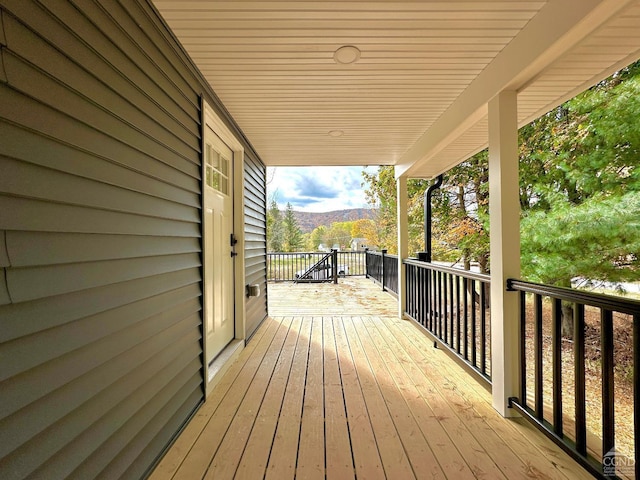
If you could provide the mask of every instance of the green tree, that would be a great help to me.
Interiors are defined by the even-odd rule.
[[[465,269],[471,269],[471,262],[477,262],[482,273],[489,272],[488,204],[488,155],[486,149],[453,168],[445,174],[442,187],[434,193],[433,203],[434,225],[433,258],[437,260],[454,261],[462,261]]]
[[[351,241],[351,233],[353,222],[351,221],[347,221],[343,222],[333,222],[327,231],[325,237],[326,243],[329,248],[333,248],[337,244],[341,250],[348,247]]]
[[[637,220],[637,198],[640,191],[640,64],[639,61],[550,112],[521,130],[520,198],[523,215],[521,224],[523,273],[527,278],[561,286],[570,286],[572,278],[579,276],[595,280],[622,281],[637,276],[640,235]]]
[[[377,247],[379,241],[377,233],[377,226],[375,221],[367,218],[368,219],[359,219],[353,222],[353,225],[351,231],[351,235],[352,239],[359,238],[364,238],[366,241],[366,246],[370,248],[373,247]]]
[[[393,166],[381,166],[376,173],[363,172],[365,191],[368,203],[377,209],[376,226],[377,246],[382,249],[387,249],[389,253],[397,253],[397,215],[396,184]],[[422,195],[429,182],[421,179],[411,179],[407,182],[408,200],[407,210],[409,218],[409,248],[410,252],[416,252],[424,249],[422,229],[423,218]]]
[[[312,251],[317,251],[320,244],[325,244],[326,246],[326,242],[327,226],[322,225],[315,228],[311,233],[309,238],[309,242],[308,249]]]
[[[593,196],[576,206],[567,201],[557,202],[547,211],[533,210],[523,217],[521,224],[522,238],[522,271],[524,276],[533,281],[570,287],[572,278],[580,277],[592,280],[613,281],[635,281],[638,277],[640,242],[640,192],[633,191],[620,196],[602,194]]]
[[[488,195],[488,169],[486,152],[482,152],[446,173],[442,187],[433,194],[433,221],[432,256],[433,260],[450,261],[462,260],[468,269],[473,260],[480,264],[483,271],[488,271],[488,237],[484,225],[487,221]],[[387,248],[390,253],[397,253],[396,198],[396,183],[392,167],[380,167],[376,174],[363,174],[368,187],[366,191],[370,203],[378,207],[378,217],[376,221],[380,248]],[[413,253],[424,250],[424,192],[432,181],[411,179],[407,182],[408,202],[407,206],[409,251]]]
[[[293,209],[290,203],[287,203],[286,209],[282,223],[283,227],[283,251],[288,252],[294,252],[299,250],[303,245],[303,237],[302,232],[298,225]]]
[[[267,214],[267,247],[270,252],[283,252],[284,232],[282,216],[275,199],[272,199]]]

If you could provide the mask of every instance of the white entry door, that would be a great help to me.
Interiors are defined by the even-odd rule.
[[[214,132],[207,124],[205,128],[205,141],[203,169],[204,221],[204,281],[205,353],[207,365],[232,341],[235,335],[234,308],[234,240],[232,228],[233,222],[233,152]]]

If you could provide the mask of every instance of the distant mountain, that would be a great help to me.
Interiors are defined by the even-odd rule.
[[[317,227],[323,225],[329,227],[332,223],[337,222],[351,221],[361,219],[374,219],[376,214],[376,209],[360,208],[349,209],[318,213],[314,212],[309,212],[293,211],[299,226],[303,233],[307,233],[312,231]]]

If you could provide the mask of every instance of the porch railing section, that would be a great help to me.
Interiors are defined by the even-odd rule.
[[[366,252],[366,276],[382,286],[382,289],[396,295],[398,294],[398,259],[397,255],[393,255],[387,254],[387,250],[382,250],[379,252],[367,251]]]
[[[304,272],[296,272],[294,283],[324,283],[329,282],[338,283],[337,254],[337,250],[332,250],[331,253],[326,254],[317,262]]]
[[[490,279],[488,275],[433,264],[412,259],[403,260],[406,267],[406,298],[405,313],[428,331],[435,338],[437,346],[446,348],[485,384],[491,383],[490,347]]]
[[[267,277],[268,281],[295,281],[297,273],[304,272],[323,258],[327,254],[324,252],[267,252]],[[365,275],[366,266],[365,251],[337,251],[338,277],[352,276],[361,276]]]
[[[623,298],[509,279],[507,289],[520,292],[521,389],[519,398],[510,399],[511,405],[569,453],[594,475],[599,478],[632,477],[640,478],[639,446],[640,440],[640,302]],[[616,421],[615,395],[617,382],[628,381],[629,369],[632,373],[634,406],[632,427]],[[633,442],[617,442],[616,428],[626,428],[625,437],[633,437]],[[587,417],[597,418],[598,412],[601,418],[600,428],[587,428]],[[615,371],[616,365],[628,374],[622,378]],[[629,421],[629,412],[619,412]]]

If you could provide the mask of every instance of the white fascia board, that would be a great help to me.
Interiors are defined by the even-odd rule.
[[[546,68],[634,0],[550,0],[547,4],[495,58],[437,120],[400,159],[395,168],[395,177],[410,176],[414,165],[427,161],[479,120],[487,113],[487,103],[502,90],[519,90],[534,80]]]

